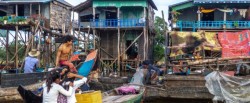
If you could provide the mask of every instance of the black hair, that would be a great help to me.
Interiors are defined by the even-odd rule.
[[[47,92],[47,94],[50,90],[52,86],[51,85],[52,83],[56,81],[56,79],[60,79],[60,72],[58,70],[54,70],[50,72],[46,81],[46,85],[48,89]]]
[[[142,65],[149,65],[150,64],[150,60],[146,60],[142,62]]]
[[[64,43],[66,43],[70,41],[73,41],[73,37],[69,35],[65,35],[67,36],[64,36]]]

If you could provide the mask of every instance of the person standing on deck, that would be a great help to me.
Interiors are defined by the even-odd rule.
[[[38,68],[39,63],[39,59],[38,61],[37,56],[41,55],[40,54],[40,52],[35,49],[32,49],[28,54],[29,56],[25,58],[24,69],[24,73],[31,73],[35,72],[36,68]]]
[[[69,66],[71,72],[77,72],[77,70],[75,66],[72,64],[70,58],[72,54],[73,56],[73,50],[72,50],[73,48],[72,43],[73,45],[72,41],[73,43],[73,37],[69,36],[71,35],[66,35],[64,38],[64,43],[59,47],[56,58],[56,67],[63,66],[61,65],[68,66]]]
[[[145,83],[147,84],[151,84],[151,79],[154,80],[155,80],[159,77],[158,76],[160,76],[160,69],[156,67],[149,63],[151,62],[149,60],[145,60],[144,62],[143,60],[142,67],[140,68],[147,69],[147,73],[145,79]],[[158,75],[155,77],[153,77],[153,72],[156,72],[157,74]]]

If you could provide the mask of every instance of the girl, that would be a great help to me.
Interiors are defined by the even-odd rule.
[[[57,103],[57,99],[59,94],[60,93],[68,97],[69,96],[71,96],[73,92],[73,88],[72,90],[73,83],[70,83],[69,85],[69,89],[67,92],[60,84],[59,86],[60,80],[60,72],[56,70],[52,71],[51,70],[49,77],[47,79],[45,87],[44,85],[43,96],[43,103]]]

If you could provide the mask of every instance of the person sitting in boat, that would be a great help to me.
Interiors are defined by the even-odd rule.
[[[156,67],[149,63],[151,62],[148,60],[146,60],[142,62],[142,64],[141,68],[146,69],[147,69],[147,73],[145,77],[145,83],[147,84],[151,84],[151,80],[157,80],[158,78],[159,75],[160,77],[160,69]],[[156,76],[152,74],[156,73],[157,75]]]
[[[71,72],[77,72],[77,69],[76,68],[73,64],[69,58],[71,57],[72,54],[73,56],[73,52],[72,48],[73,49],[72,47],[73,37],[69,36],[71,35],[66,35],[64,41],[64,43],[59,47],[56,58],[56,67],[63,66],[67,66],[69,67]]]
[[[43,103],[57,103],[57,101],[59,94],[60,93],[68,97],[72,96],[73,90],[73,84],[71,81],[69,84],[69,89],[68,91],[66,90],[60,85],[59,84],[61,81],[60,76],[61,76],[59,71],[58,70],[55,70],[51,71],[46,81],[46,84],[43,85]]]
[[[28,54],[29,56],[25,58],[24,65],[24,73],[31,73],[35,72],[36,68],[38,68],[39,62],[38,58],[37,58],[40,54],[40,52],[35,49],[32,49]]]

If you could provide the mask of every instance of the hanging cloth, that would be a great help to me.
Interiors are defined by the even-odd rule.
[[[204,9],[202,6],[201,8],[201,12],[204,13],[210,13],[216,10],[217,9]]]
[[[233,12],[233,9],[221,9],[217,8],[219,11],[224,12],[230,13]]]
[[[245,18],[246,16],[247,9],[239,9],[237,10],[241,13],[239,14]]]

